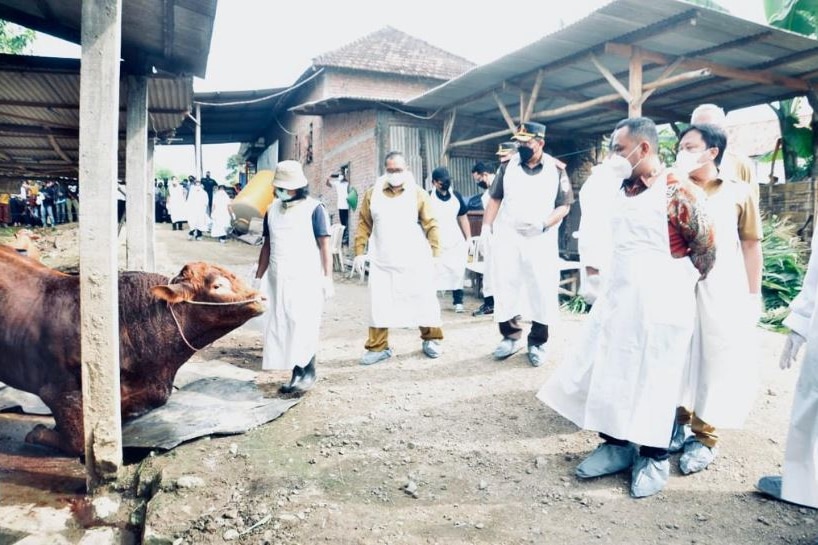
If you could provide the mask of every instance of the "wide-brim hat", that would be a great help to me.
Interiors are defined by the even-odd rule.
[[[508,142],[503,142],[498,145],[498,149],[496,155],[503,157],[507,156],[516,152],[516,144],[510,141]]]
[[[293,160],[286,160],[278,163],[275,172],[274,177],[272,182],[275,187],[283,189],[293,190],[308,186],[308,181],[304,174],[300,162]]]
[[[512,139],[520,142],[527,142],[536,138],[545,139],[546,126],[544,124],[532,122],[526,122],[521,124],[512,137]]]

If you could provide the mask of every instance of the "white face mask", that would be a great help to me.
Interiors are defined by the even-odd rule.
[[[276,198],[277,198],[283,202],[286,202],[292,199],[292,195],[290,195],[286,189],[278,188],[276,188],[275,191]]]
[[[680,150],[676,157],[675,168],[684,174],[689,174],[699,169],[704,164],[699,161],[704,152],[695,152],[687,150]]]
[[[639,147],[635,148],[625,157],[615,153],[607,157],[603,163],[616,178],[616,179],[623,180],[630,178],[633,170],[641,161],[632,167],[628,159]]]
[[[386,176],[388,184],[393,187],[399,187],[405,184],[413,181],[413,177],[411,173],[407,171],[403,171],[398,173],[388,174]]]

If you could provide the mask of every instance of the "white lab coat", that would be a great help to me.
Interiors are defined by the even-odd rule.
[[[189,188],[186,204],[186,217],[190,230],[198,229],[203,232],[208,231],[209,218],[207,213],[208,201],[207,193],[200,184],[191,184]]]
[[[171,183],[168,188],[168,196],[166,205],[172,221],[174,223],[186,221],[186,197],[184,187],[180,184],[175,184]]]
[[[603,163],[593,167],[590,175],[580,188],[579,197],[581,212],[578,234],[578,251],[581,264],[580,277],[580,295],[589,303],[593,304],[601,291],[604,272],[610,265],[612,249],[611,219],[613,211],[612,207],[622,183]],[[588,276],[585,267],[592,267],[598,270],[599,274]]]
[[[502,214],[497,215],[491,240],[491,258],[489,262],[492,286],[495,300],[494,311],[494,321],[499,323],[510,320],[518,315],[541,324],[552,324],[559,320],[558,286],[559,276],[557,235],[558,225],[552,226],[547,232],[528,236],[521,235],[516,229],[522,225],[541,225],[554,209],[555,200],[560,189],[560,173],[553,159],[545,155],[543,169],[536,175],[526,174],[521,167],[517,155],[508,162],[503,179],[504,193],[502,201]]]
[[[816,290],[818,290],[818,236],[813,236],[809,264],[801,291],[790,305],[790,313],[784,321],[785,326],[807,339],[805,356],[795,390],[782,476],[782,498],[788,501],[818,509],[818,320],[815,320],[816,312]]]
[[[418,193],[425,193],[413,182],[405,182],[403,193],[394,197],[387,197],[384,193],[385,176],[377,180],[373,188],[370,204],[373,226],[368,249],[369,265],[370,326],[379,328],[428,326],[437,327],[441,325],[440,308],[436,293],[434,267],[431,248],[418,222]]]
[[[440,255],[436,261],[436,289],[443,291],[463,289],[468,250],[466,240],[458,222],[458,213],[460,209],[460,201],[451,191],[449,200],[444,201],[438,197],[434,188],[430,192],[431,208],[437,220],[439,233]]]
[[[276,199],[268,209],[268,225],[270,241],[270,260],[267,272],[269,305],[265,322],[265,336],[262,369],[291,369],[295,366],[305,366],[316,353],[324,299],[323,292],[323,275],[320,254],[314,234],[312,222],[313,211],[321,204],[311,196],[284,209],[283,201]]]
[[[593,307],[572,354],[539,391],[537,397],[576,425],[641,445],[667,448],[693,329],[695,306],[694,285],[699,275],[689,259],[673,259],[669,247],[666,175],[661,175],[650,188],[635,197],[627,197],[621,191],[614,205],[613,231],[614,251],[605,289]]]
[[[225,190],[217,189],[214,193],[211,214],[212,223],[211,232],[211,237],[221,237],[226,236],[231,226],[231,215],[229,207],[230,203],[230,198]]]
[[[717,428],[740,428],[751,410],[758,385],[757,339],[754,320],[757,316],[756,311],[752,309],[743,254],[737,228],[738,204],[746,201],[750,188],[748,184],[738,181],[724,181],[717,191],[706,197],[704,204],[713,223],[716,246],[716,257],[714,265],[707,277],[696,285],[697,315],[688,370],[687,391],[681,402],[706,423]]]

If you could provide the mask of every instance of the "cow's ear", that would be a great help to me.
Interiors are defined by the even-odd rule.
[[[188,290],[183,286],[179,284],[169,284],[167,285],[162,285],[151,287],[151,293],[158,298],[173,304],[188,300]]]

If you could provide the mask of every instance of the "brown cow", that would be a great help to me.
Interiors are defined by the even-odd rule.
[[[122,272],[119,276],[120,366],[121,413],[124,421],[167,403],[177,370],[196,352],[264,311],[260,293],[249,288],[232,273],[219,266],[198,262],[185,265],[175,278],[144,272]],[[26,441],[52,447],[74,455],[82,453],[84,446],[80,348],[79,277],[58,272],[19,254],[9,247],[0,247],[0,381],[12,387],[38,395],[52,411],[56,422],[54,430],[39,425],[27,435]]]

